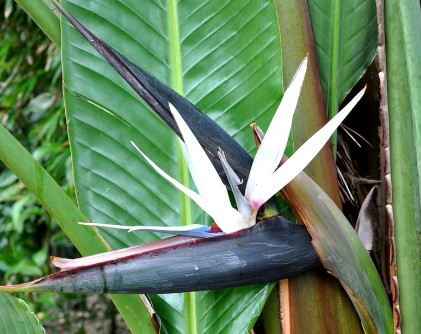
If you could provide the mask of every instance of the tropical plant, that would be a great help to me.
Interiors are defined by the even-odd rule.
[[[67,9],[97,35],[127,57],[168,84],[214,118],[250,152],[254,145],[246,126],[255,120],[265,128],[299,59],[309,52],[310,72],[304,88],[302,105],[297,113],[300,117],[293,133],[294,145],[302,144],[304,136],[317,130],[325,120],[324,100],[330,115],[336,112],[340,103],[362,75],[374,56],[377,44],[376,14],[374,2],[363,1],[309,2],[310,22],[305,2],[209,2],[197,5],[170,2],[166,4],[128,2],[80,1],[63,1]],[[62,55],[66,104],[78,202],[83,213],[96,222],[136,225],[155,224],[184,224],[207,221],[201,211],[159,178],[132,153],[129,143],[133,138],[142,143],[142,148],[162,166],[186,184],[190,183],[180,148],[172,135],[120,77],[82,39],[68,22],[62,19]],[[364,267],[368,279],[373,285],[371,266],[367,255],[335,206],[315,183],[294,181],[282,193],[306,225],[323,265],[337,276],[351,297],[367,332],[392,332],[388,316],[389,304],[383,300],[367,297],[367,281],[358,284],[344,263]],[[248,332],[254,324],[274,285],[270,284],[209,292],[196,292],[179,295],[150,295],[163,332]],[[337,282],[323,273],[315,272],[282,281],[279,288],[281,299],[272,296],[263,313],[270,316],[259,324],[269,332],[280,332],[279,307],[284,311],[283,328],[284,332],[356,332],[361,330],[352,305]],[[40,199],[84,255],[107,250],[104,238],[113,249],[155,240],[154,233],[134,233],[105,229],[100,232],[73,224],[87,219],[2,128],[0,158]],[[133,332],[155,332],[153,325],[138,296],[125,295],[112,297]],[[340,207],[339,194],[332,154],[328,146],[307,171]],[[24,6],[57,44],[57,18],[48,11],[31,11],[32,1]],[[421,319],[409,310],[402,328],[414,328]],[[407,88],[417,83],[412,62],[407,61]],[[410,249],[416,264],[419,257],[420,245],[415,240]],[[402,277],[417,292],[419,285],[403,271]],[[403,20],[397,22],[405,44],[408,32]],[[416,216],[404,231],[408,235],[416,230]],[[411,305],[405,292],[401,311]],[[416,190],[407,203],[419,204]],[[419,13],[419,2],[412,1],[412,13]],[[386,314],[372,313],[378,303]],[[340,225],[324,225],[327,216]],[[409,14],[410,5],[402,5],[402,12]],[[372,291],[383,291],[376,283]],[[37,170],[38,179],[32,177],[32,170]],[[393,66],[400,58],[391,56]],[[323,92],[319,87],[319,69]],[[348,255],[354,258],[341,263]],[[413,60],[412,54],[410,49],[408,59]],[[320,206],[314,198],[322,199]],[[304,313],[308,321],[301,321]]]

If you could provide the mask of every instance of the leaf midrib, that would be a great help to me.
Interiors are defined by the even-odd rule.
[[[183,95],[183,86],[182,67],[180,43],[179,25],[177,5],[175,0],[168,0],[168,23],[171,66],[171,87],[181,95]],[[184,313],[186,325],[186,333],[191,334],[197,334],[197,326],[196,299],[195,292],[189,292],[184,294]],[[179,181],[186,186],[189,187],[189,174],[187,164],[183,155],[180,143],[176,142],[177,150],[178,172]],[[180,215],[181,225],[187,225],[192,223],[191,206],[190,199],[180,191]]]
[[[335,1],[333,11],[333,17],[332,46],[331,52],[332,66],[330,73],[330,79],[328,109],[328,119],[332,119],[336,115],[339,103],[339,85],[341,78],[341,61],[343,33],[342,24],[343,26],[344,5],[342,1]],[[334,153],[334,157],[336,157],[336,150],[337,142],[336,131],[332,136],[331,141],[332,145],[332,149]]]

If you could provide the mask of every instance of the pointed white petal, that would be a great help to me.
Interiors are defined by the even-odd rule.
[[[131,142],[134,147],[157,172],[168,181],[189,197],[197,204],[208,214],[215,220],[215,222],[223,232],[230,233],[245,228],[244,218],[237,210],[233,209],[228,198],[227,198],[227,202],[218,200],[213,200],[200,195],[185,186],[167,174],[141,151],[134,142]],[[226,196],[228,197],[227,191],[225,187],[224,189]],[[206,178],[206,175],[202,176]],[[219,179],[221,183],[223,182]]]
[[[358,102],[364,94],[366,88],[364,88],[334,117],[322,128],[303,144],[279,169],[274,172],[272,176],[266,184],[259,184],[251,196],[252,205],[260,206],[292,180],[296,176],[305,168],[323,147],[337,128]]]
[[[234,195],[237,205],[238,210],[250,224],[252,227],[255,223],[255,217],[252,217],[252,209],[250,204],[245,198],[237,186],[242,183],[235,172],[231,167],[227,161],[223,152],[221,149],[218,153],[220,160]]]
[[[199,224],[189,224],[191,225],[179,226],[171,226],[167,227],[157,226],[132,226],[132,228],[128,231],[157,231],[159,232],[164,231],[168,232],[173,231],[182,231],[180,232],[187,231],[209,232],[212,229],[208,226]]]
[[[218,216],[213,216],[215,222],[222,231],[226,233],[230,233],[234,232],[251,227],[253,225],[247,220],[244,217],[240,212],[235,209],[231,207],[227,207],[222,211],[220,211]]]
[[[96,223],[92,223],[78,222],[78,224],[87,226],[91,226],[102,227],[118,229],[129,230],[133,229],[134,226],[121,225],[113,224]]]
[[[212,237],[218,235],[214,233],[209,233],[211,229],[209,226],[197,224],[193,224],[184,226],[173,226],[169,227],[153,226],[132,226],[111,224],[95,223],[89,223],[79,222],[80,225],[92,226],[110,228],[128,230],[128,232],[137,231],[145,231],[165,233],[173,234],[178,235],[183,235],[197,237]]]
[[[211,203],[208,203],[207,199],[188,188],[173,178],[164,171],[157,165],[148,157],[143,153],[135,143],[131,141],[132,144],[135,148],[143,157],[155,170],[158,173],[164,178],[185,194],[194,201],[205,211],[210,215],[213,216],[212,213],[213,209],[210,209],[212,205]]]
[[[367,251],[371,252],[373,248],[374,232],[374,222],[377,220],[374,220],[373,213],[371,209],[371,205],[373,201],[373,196],[376,186],[370,190],[364,201],[358,215],[357,222],[355,228],[358,235],[363,244]]]
[[[192,132],[179,113],[172,104],[168,104],[182,135],[188,154],[186,157],[189,162],[189,166],[190,172],[200,195],[216,204],[223,205],[230,203],[228,193],[226,188],[204,150]]]
[[[258,184],[268,182],[268,178],[276,169],[284,153],[287,144],[293,117],[301,91],[307,67],[307,56],[302,62],[299,67],[284,95],[280,104],[271,122],[264,138],[257,152],[250,172],[245,194],[246,198],[250,199],[250,195]]]

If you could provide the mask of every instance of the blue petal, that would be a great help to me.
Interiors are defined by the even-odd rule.
[[[211,233],[211,229],[209,226],[197,224],[191,224],[193,225],[170,227],[146,226],[133,227],[133,228],[129,230],[130,232],[139,231],[146,231],[162,233],[166,233],[176,235],[195,237],[204,238],[214,237],[218,235],[223,234],[223,232]]]

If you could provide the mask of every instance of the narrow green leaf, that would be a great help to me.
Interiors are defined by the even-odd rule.
[[[280,299],[279,290],[278,286],[275,286],[266,303],[263,309],[259,319],[256,325],[258,332],[274,334],[282,334],[281,320],[288,321],[285,317],[282,320],[279,314],[282,312],[281,307]]]
[[[178,10],[177,5],[175,1],[171,0],[167,2],[168,6],[168,21],[170,52],[172,75],[171,85],[173,89],[181,95],[184,95],[183,88],[182,61],[180,45],[180,38]],[[184,294],[184,314],[186,333],[197,333],[198,323],[198,319],[196,297],[196,292],[188,292]],[[192,214],[191,201],[188,196],[180,192],[180,213],[181,225],[188,225],[192,224]],[[187,163],[184,158],[180,144],[177,143],[178,176],[181,183],[189,187],[190,179]]]
[[[19,5],[25,11],[44,32],[57,47],[60,47],[61,43],[60,28],[60,20],[47,5],[46,1],[40,0],[15,0]]]
[[[27,304],[23,300],[13,297],[7,293],[0,293],[0,331],[3,333],[35,334],[40,333],[45,333],[44,328],[40,324],[34,313],[30,311]]]
[[[421,146],[421,79],[420,75],[421,63],[421,15],[420,4],[418,0],[398,1],[385,1],[386,53],[386,60],[388,95],[388,102],[390,134],[391,170],[393,190],[393,211],[399,295],[399,303],[401,327],[403,333],[417,333],[421,327],[421,318],[418,311],[421,307],[421,193]]]

